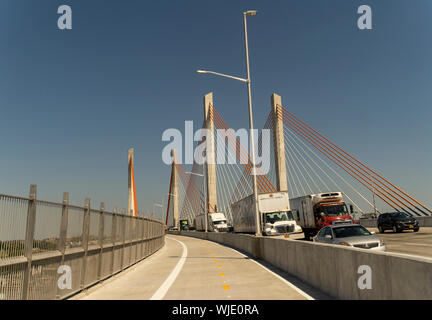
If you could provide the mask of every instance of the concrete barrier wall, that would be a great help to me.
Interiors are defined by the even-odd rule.
[[[343,299],[432,299],[432,258],[416,258],[394,253],[369,251],[367,250],[287,239],[278,239],[270,237],[257,238],[251,235],[227,233],[208,233],[207,235],[203,232],[180,231],[170,233],[210,240],[239,249],[255,257],[266,261],[274,266],[295,276],[333,297]],[[372,289],[360,289],[358,283],[360,278],[366,276],[358,271],[361,266],[370,267]]]
[[[421,227],[432,227],[432,216],[430,217],[414,217],[418,220],[420,228]],[[377,219],[359,219],[360,224],[368,228],[376,228],[377,226]]]

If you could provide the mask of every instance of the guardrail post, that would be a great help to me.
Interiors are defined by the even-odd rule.
[[[159,225],[159,230],[160,244],[160,248],[164,246],[165,242],[163,241],[165,241],[164,234],[164,225],[162,221]]]
[[[104,224],[104,202],[101,202],[100,207],[99,227],[99,232],[98,236],[99,240],[99,245],[100,249],[98,263],[97,276],[97,280],[101,280],[102,264],[103,252]]]
[[[139,233],[139,227],[140,223],[139,216],[139,209],[135,218],[134,216],[134,233],[135,251],[135,262],[139,261],[138,248],[140,244],[138,235]]]
[[[121,225],[120,223],[122,249],[120,269],[123,270],[124,262],[125,241],[125,237],[126,221],[126,215],[125,217],[126,210],[124,207],[122,210]]]
[[[140,227],[141,237],[140,235],[141,241],[141,253],[140,258],[144,258],[145,254],[145,249],[144,232],[144,228],[145,222],[144,218],[141,218],[140,220],[141,222]]]
[[[24,273],[23,286],[22,297],[23,301],[28,299],[29,290],[31,279],[32,257],[33,244],[35,228],[36,216],[36,185],[31,183],[30,187],[28,208],[26,226],[26,233],[24,247],[24,255],[27,259],[26,267]]]
[[[152,216],[152,219],[150,223],[150,250],[149,254],[152,254],[153,252],[154,242],[153,237],[154,239],[154,221]]]
[[[112,235],[111,233],[112,241],[112,247],[111,266],[110,265],[111,274],[115,273],[114,272],[114,268],[115,250],[116,236],[117,228],[116,230],[117,220],[117,208],[115,205],[113,209],[112,224]]]
[[[149,222],[148,218],[146,218],[145,223],[144,230],[145,248],[145,257],[149,256],[148,255],[149,247]]]
[[[59,240],[58,245],[58,249],[62,255],[60,265],[64,265],[64,259],[66,247],[67,228],[68,226],[68,212],[69,196],[68,192],[64,192],[63,194],[62,211]],[[58,286],[57,285],[57,290],[56,299],[60,299],[60,290]]]
[[[150,222],[149,218],[147,218],[145,227],[145,231],[146,249],[146,258],[149,254],[150,250]]]
[[[89,238],[90,220],[90,198],[86,198],[85,201],[85,205],[83,223],[83,230],[82,235],[83,239],[82,242],[82,246],[84,250],[84,254],[83,258],[82,267],[81,277],[80,288],[83,289],[85,284],[85,279],[87,264],[88,242]]]

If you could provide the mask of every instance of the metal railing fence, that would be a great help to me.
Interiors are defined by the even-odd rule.
[[[144,217],[127,216],[125,208],[119,215],[115,207],[112,213],[105,210],[103,202],[98,210],[90,207],[90,198],[85,199],[85,206],[69,205],[68,193],[64,193],[62,204],[36,199],[36,185],[31,185],[29,198],[0,194],[0,300],[55,299],[62,299],[117,273],[152,254],[164,245],[164,225],[161,221]]]

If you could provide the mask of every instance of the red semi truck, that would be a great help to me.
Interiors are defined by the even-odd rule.
[[[317,234],[317,233],[322,227],[334,224],[345,223],[358,223],[352,218],[353,208],[351,204],[349,212],[347,206],[343,200],[343,196],[341,192],[331,192],[327,193],[313,194],[291,199],[290,200],[290,204],[291,210],[296,221],[302,228],[306,239],[309,239]]]

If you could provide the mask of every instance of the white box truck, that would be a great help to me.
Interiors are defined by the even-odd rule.
[[[287,192],[277,192],[273,193],[264,193],[258,195],[258,204],[261,223],[261,227],[263,235],[275,235],[302,234],[302,229],[297,224],[291,213],[288,194]],[[245,233],[255,233],[256,229],[254,203],[254,194],[236,202],[231,205],[233,217],[233,224],[234,232]]]
[[[208,231],[213,232],[227,232],[228,230],[227,220],[224,214],[225,213],[218,213],[208,213]],[[205,231],[205,214],[202,214],[195,217],[195,227],[197,231]]]
[[[293,215],[297,222],[302,228],[305,234],[306,239],[309,239],[315,235],[322,227],[334,224],[345,223],[351,223],[355,222],[350,214],[354,211],[352,205],[349,212],[343,198],[342,192],[327,192],[329,193],[312,194],[290,199],[290,205]]]

